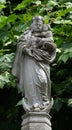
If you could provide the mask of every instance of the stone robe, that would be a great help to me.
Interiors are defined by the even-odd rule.
[[[50,63],[55,59],[56,53],[56,47],[53,41],[51,30],[48,31],[47,29],[45,32],[45,30],[41,33],[34,33],[30,31],[32,30],[28,30],[19,38],[17,46],[17,51],[14,63],[13,70],[13,75],[17,78],[18,82],[17,85],[19,89],[22,93],[27,104],[31,108],[35,105],[33,104],[38,104],[41,109],[44,107],[45,103],[49,103],[47,102],[51,100],[51,90],[50,73]]]

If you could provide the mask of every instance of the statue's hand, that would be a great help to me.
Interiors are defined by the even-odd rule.
[[[26,48],[24,47],[22,51],[24,55],[26,52]]]
[[[29,44],[25,45],[24,45],[22,49],[22,52],[25,53],[26,53],[29,48]]]

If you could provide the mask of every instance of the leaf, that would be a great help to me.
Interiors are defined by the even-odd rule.
[[[12,68],[12,63],[14,55],[14,53],[10,53],[12,54],[7,54],[3,56],[0,57],[0,66],[1,70],[5,70],[6,68],[6,70],[10,68]]]
[[[70,20],[55,20],[54,23],[57,24],[68,24],[72,25],[72,21]]]
[[[27,24],[21,24],[17,26],[13,29],[18,32],[22,32],[26,30]]]
[[[54,0],[49,0],[46,6],[49,8],[47,9],[51,9],[55,6],[58,5],[57,2],[53,1]]]
[[[2,3],[0,1],[0,10],[4,8],[6,8],[6,6]]]
[[[13,22],[19,17],[17,15],[13,14],[12,14],[8,16],[7,22]]]
[[[10,82],[9,77],[9,73],[7,71],[5,72],[1,75],[0,76],[0,80],[6,82],[6,83]]]
[[[29,13],[23,15],[23,20],[25,23],[26,26],[27,21],[31,21],[32,19],[32,15]]]
[[[63,54],[59,57],[58,62],[63,61],[65,64],[66,62],[69,58],[69,57],[70,56],[66,55]]]
[[[18,106],[22,105],[22,100],[21,100],[15,105]]]
[[[65,64],[69,58],[72,58],[72,46],[71,48],[65,49],[62,55],[59,57],[58,62],[63,61]]]
[[[68,99],[68,106],[71,107],[72,107],[72,98]]]
[[[45,15],[44,18],[46,24],[50,23],[49,22],[50,16],[49,15]]]
[[[67,2],[65,3],[67,8],[72,8],[72,3],[71,2]]]
[[[6,3],[6,0],[0,0],[0,3]]]
[[[41,1],[39,0],[35,2],[32,3],[34,3],[38,6],[41,5]]]
[[[68,55],[64,55],[62,56],[62,60],[65,64],[68,59],[70,57]]]
[[[3,88],[5,84],[6,83],[0,80],[0,89],[4,89]]]
[[[15,10],[19,10],[23,9],[30,3],[31,3],[32,0],[24,0],[13,9]]]
[[[61,53],[61,49],[57,48],[56,51],[56,52]]]
[[[9,78],[10,76],[10,75],[7,71],[3,73],[0,75],[0,88],[3,88],[5,84],[10,82]]]
[[[1,27],[2,29],[3,25],[4,27],[7,22],[7,16],[0,16],[0,29]]]
[[[0,52],[1,53],[10,51],[10,49],[1,49]]]

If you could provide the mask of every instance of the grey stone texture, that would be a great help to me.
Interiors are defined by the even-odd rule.
[[[44,22],[43,17],[39,16],[35,16],[32,20],[32,23],[29,29],[22,34],[19,39],[17,43],[17,50],[14,63],[12,72],[15,77],[16,77],[17,81],[17,85],[18,89],[22,94],[22,103],[23,107],[26,112],[26,115],[22,117],[22,121],[21,130],[51,130],[51,125],[49,113],[51,108],[52,108],[53,102],[53,100],[51,96],[51,89],[50,70],[50,65],[54,60],[56,56],[56,46],[53,40],[52,32],[49,23],[48,25],[44,24]]]
[[[17,85],[18,89],[22,94],[22,104],[25,111],[34,112],[40,112],[40,111],[44,112],[44,111],[49,113],[50,110],[53,104],[53,100],[51,97],[51,88],[50,71],[50,62],[51,64],[54,60],[56,56],[56,46],[54,43],[52,34],[51,29],[49,23],[48,25],[44,24],[44,22],[43,17],[39,16],[35,16],[32,21],[32,23],[29,29],[30,30],[25,31],[20,37],[17,43],[17,51],[12,71],[14,76],[16,77],[17,81]]]
[[[22,125],[21,130],[51,130],[51,126],[50,117],[51,119],[50,115],[45,112],[29,112],[29,113],[23,116],[22,119],[23,120],[21,125],[21,127]]]

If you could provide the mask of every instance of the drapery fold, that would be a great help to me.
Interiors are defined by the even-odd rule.
[[[27,41],[27,35],[29,36],[28,34],[29,32],[27,32],[27,34],[24,34],[19,39],[17,45],[17,50],[14,63],[12,72],[15,77],[17,78],[19,91],[24,95],[25,99],[27,99],[27,104],[28,102],[29,106],[33,106],[35,104],[33,103],[38,103],[40,108],[42,107],[43,103],[44,103],[51,100],[51,88],[50,73],[50,69],[49,64],[55,59],[56,53],[56,46],[53,42],[53,39],[51,39],[51,34],[49,38],[45,38],[45,35],[43,39],[43,35],[45,34],[42,34],[42,38],[41,39],[40,34],[34,35],[34,37],[39,38],[39,42],[38,40],[35,46],[33,40],[33,44],[30,44],[29,42],[29,38]],[[31,38],[32,38],[31,35],[33,36],[30,31],[30,37]],[[41,46],[39,46],[39,44],[41,41]],[[32,41],[32,39],[30,40]]]

